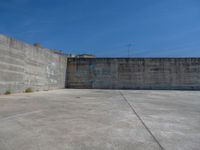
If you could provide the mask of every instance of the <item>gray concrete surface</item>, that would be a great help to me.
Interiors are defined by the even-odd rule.
[[[195,89],[200,90],[200,58],[88,58],[68,58],[67,80],[67,86],[70,88],[78,88],[101,89],[154,89],[158,90],[167,89],[167,90],[174,89],[186,90]]]
[[[0,34],[0,95],[7,91],[11,91],[12,93],[16,93],[25,91],[25,89],[30,88],[35,91],[41,90],[58,89],[65,87],[67,62],[66,57],[56,54],[52,51],[48,49],[41,48],[37,48],[28,44],[18,41],[12,38],[10,38]]]
[[[196,91],[141,91],[97,90],[79,90],[68,89],[64,90],[58,90],[46,92],[40,92],[28,94],[18,94],[7,96],[0,96],[0,150],[107,150],[157,150],[161,149],[170,150],[199,150],[200,146],[200,92]]]

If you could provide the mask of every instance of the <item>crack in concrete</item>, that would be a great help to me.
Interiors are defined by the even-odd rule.
[[[161,150],[165,150],[158,140],[156,138],[151,131],[147,126],[139,115],[136,111],[133,105],[131,104],[130,103],[121,91],[119,91],[120,95],[122,96],[124,100],[129,106],[133,112],[137,117],[148,132],[152,137],[156,143],[157,143]]]

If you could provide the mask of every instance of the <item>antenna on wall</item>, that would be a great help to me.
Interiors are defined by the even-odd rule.
[[[127,57],[130,58],[130,52],[131,48],[134,44],[133,43],[135,42],[131,43],[130,43],[126,45],[127,49]]]
[[[132,46],[132,44],[130,42],[127,46],[128,50],[128,59],[130,56],[130,49]]]

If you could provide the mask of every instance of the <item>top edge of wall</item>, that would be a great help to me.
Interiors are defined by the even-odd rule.
[[[63,56],[60,54],[56,53],[53,51],[47,48],[36,48],[36,47],[32,45],[16,39],[3,34],[0,34],[0,44],[11,45],[12,43],[12,47],[18,49],[23,49],[25,47],[31,47],[33,49],[48,51],[49,52],[56,55]]]
[[[92,60],[99,59],[128,59],[126,60],[131,59],[129,60],[136,59],[140,60],[143,59],[200,59],[200,57],[130,57],[132,58],[124,57],[103,57],[89,58],[78,58],[74,57],[76,58],[67,58],[70,59],[79,59],[83,60],[94,59]]]

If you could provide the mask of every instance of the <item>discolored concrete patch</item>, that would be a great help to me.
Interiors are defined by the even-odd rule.
[[[46,92],[42,92],[27,94],[17,94],[9,96],[0,96],[0,150],[89,150],[103,150],[107,149],[120,150],[136,150],[179,149],[184,150],[199,149],[200,145],[200,92],[196,91],[135,91],[105,90],[77,90],[67,89],[65,90],[58,90]]]

